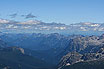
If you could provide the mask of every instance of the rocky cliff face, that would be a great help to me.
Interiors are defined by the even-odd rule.
[[[86,52],[94,52],[96,48],[97,49],[98,49],[104,45],[104,38],[101,36],[97,37],[99,36],[85,36],[87,37],[81,36],[82,37],[78,37],[74,39],[70,40],[69,45],[68,47],[67,45],[67,49],[65,50],[70,51],[83,52],[81,51]]]
[[[67,54],[68,55],[63,56],[61,60],[60,61],[59,65],[59,69],[65,66],[73,64],[77,62],[83,61],[81,59],[82,55],[76,52],[71,52]]]
[[[19,47],[14,46],[12,47],[8,47],[1,49],[9,52],[10,52],[10,51],[15,53],[24,54],[25,54],[24,49]]]
[[[63,51],[64,55],[61,60],[59,64],[59,69],[65,67],[65,66],[69,66],[79,62],[92,61],[102,59],[104,59],[104,39],[103,35],[99,36],[88,36],[84,37],[82,36],[75,38],[70,41],[68,46],[67,47],[64,51],[64,53]]]
[[[79,62],[69,66],[66,66],[60,69],[103,69],[104,67],[104,59],[99,59],[97,60],[89,61]]]

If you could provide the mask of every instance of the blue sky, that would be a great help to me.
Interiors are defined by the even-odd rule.
[[[26,15],[30,13],[34,14],[33,15],[37,16],[37,18],[32,18],[35,19],[40,20],[46,22],[56,22],[60,23],[59,22],[67,24],[73,23],[84,22],[96,22],[101,23],[103,22],[104,24],[104,0],[0,0],[0,18],[13,20],[22,21],[31,20],[29,19],[24,19],[24,18],[20,16],[22,15]],[[12,19],[9,15],[13,14],[16,13],[19,15],[17,17],[13,18]]]

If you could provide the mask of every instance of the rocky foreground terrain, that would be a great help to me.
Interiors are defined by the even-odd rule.
[[[63,53],[64,54],[65,54],[61,59],[61,61],[60,61],[58,69],[78,69],[76,68],[83,69],[89,69],[91,65],[91,69],[100,69],[104,68],[103,65],[104,65],[103,61],[104,63],[104,34],[100,36],[89,36],[83,37],[83,36],[75,38],[76,39],[72,39],[69,43],[69,46],[67,47]]]

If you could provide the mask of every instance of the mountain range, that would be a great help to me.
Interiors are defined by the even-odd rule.
[[[67,34],[81,34],[88,35],[85,33],[89,33],[89,35],[93,34],[92,35],[96,33],[98,35],[102,33],[103,31],[104,33],[104,23],[97,23],[87,22],[73,23],[75,24],[68,23],[71,25],[67,25],[60,23],[54,23],[56,22],[51,23],[47,23],[37,20],[31,20],[22,22],[10,20],[2,19],[0,19],[0,28],[1,32],[12,33],[10,32],[14,33],[12,32],[17,33],[45,33],[43,34],[50,33],[54,33],[58,32],[56,33]]]
[[[92,68],[93,69],[98,69],[103,68],[104,56],[104,34],[100,35],[102,36],[98,36],[92,35],[93,36],[75,35],[70,35],[68,36],[62,35],[58,33],[49,34],[33,33],[32,34],[28,33],[20,34],[19,32],[18,34],[14,33],[2,33],[1,31],[0,36],[0,62],[0,68],[13,69],[19,69],[17,68],[26,69],[61,69],[78,69],[76,68],[82,69],[89,69],[90,65]],[[84,65],[84,68],[83,67]]]
[[[91,65],[92,69],[99,69],[103,68],[104,56],[104,34],[100,35],[98,35],[104,32],[104,24],[102,23],[94,23],[86,22],[73,24],[67,25],[59,23],[47,23],[40,21],[36,20],[32,20],[24,22],[13,21],[11,20],[0,19],[0,60],[0,68],[3,69],[26,69],[67,69],[78,69],[76,68],[83,69],[89,69]],[[84,66],[85,68],[82,67]]]
[[[12,46],[6,46],[8,45],[4,44],[6,42],[0,41],[0,69],[50,69],[50,65],[42,60],[39,59],[29,55],[24,52],[26,51],[22,48],[14,46],[10,47]]]
[[[78,69],[76,68],[83,69],[89,69],[91,65],[91,69],[98,69],[102,68],[101,69],[103,68],[104,56],[104,34],[100,36],[82,36],[75,38],[71,40],[70,39],[69,46],[66,47],[66,48],[61,54],[65,55],[63,56],[62,57],[60,61],[59,66],[59,68],[57,69]]]

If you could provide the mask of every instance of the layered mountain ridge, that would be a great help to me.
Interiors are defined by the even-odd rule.
[[[103,62],[104,56],[104,34],[103,34],[100,36],[94,36],[96,35],[89,36],[77,35],[73,35],[65,36],[58,33],[47,34],[35,33],[23,33],[25,34],[17,33],[19,34],[13,33],[0,33],[0,40],[1,38],[0,45],[0,56],[1,54],[0,60],[2,61],[1,63],[1,67],[6,68],[16,69],[15,67],[19,68],[19,67],[23,66],[22,69],[27,69],[25,68],[34,69],[53,69],[64,69],[73,68],[74,64],[77,68],[78,65],[83,65],[87,67],[87,65],[89,65],[88,67],[93,65],[92,69],[93,68],[95,69],[94,66],[98,65],[99,68],[104,65],[98,64],[100,63],[104,63]],[[8,61],[12,62],[9,65]],[[49,64],[51,65],[47,65],[47,63]],[[15,58],[15,60],[12,59]],[[16,63],[15,64],[15,65],[12,64]],[[82,68],[84,69],[83,66]],[[94,61],[94,65],[93,63]],[[58,67],[57,65],[58,63]],[[48,66],[50,67],[47,67]]]
[[[19,47],[13,46],[7,46],[7,45],[4,41],[0,40],[0,69],[48,69],[49,67],[48,68],[49,65],[47,63],[40,59],[38,59],[34,57],[27,54],[26,55],[24,49]]]
[[[85,64],[88,62],[90,66],[90,60],[92,65],[92,62],[96,62],[97,60],[100,64],[101,61],[98,61],[103,59],[104,59],[104,34],[100,36],[82,36],[72,39],[69,43],[69,45],[62,54],[64,54],[64,55],[61,59],[61,60],[59,64],[59,68],[57,69],[64,69],[65,66],[65,68],[66,69],[68,69],[69,68],[72,69],[74,69],[72,68],[77,69],[77,67],[73,67],[71,66],[77,65],[81,63],[85,62]],[[83,68],[83,69],[87,69],[89,68],[84,68],[82,67],[81,69]],[[67,68],[66,67],[68,66],[68,68]],[[80,66],[78,67],[80,68]],[[92,68],[94,68],[93,66]]]

